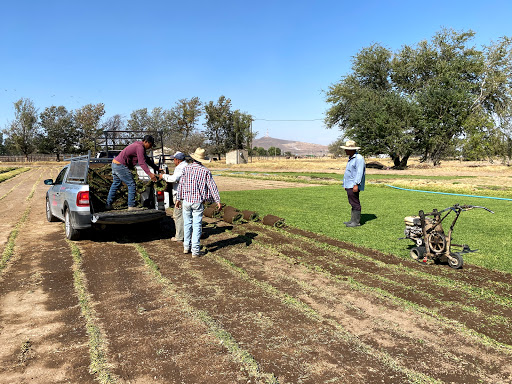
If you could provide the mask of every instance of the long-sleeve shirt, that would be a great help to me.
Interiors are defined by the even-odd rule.
[[[185,161],[181,161],[175,168],[173,174],[167,175],[169,174],[163,174],[162,178],[163,176],[164,181],[168,182],[173,183],[173,192],[172,192],[175,203],[176,201],[176,197],[179,184],[181,177],[183,173],[183,169],[189,164]]]
[[[201,203],[205,201],[214,202],[220,202],[220,198],[217,186],[210,171],[200,163],[194,162],[186,166],[183,170],[178,187],[176,198],[180,201],[185,201],[189,203]]]
[[[123,149],[115,159],[117,161],[121,164],[125,165],[130,168],[132,168],[138,164],[149,176],[151,172],[146,161],[145,148],[142,141],[136,141]],[[152,166],[155,164],[151,164]]]
[[[356,185],[358,185],[359,191],[363,191],[365,184],[365,164],[364,157],[357,153],[350,157],[347,163],[343,181],[343,188],[352,188]]]

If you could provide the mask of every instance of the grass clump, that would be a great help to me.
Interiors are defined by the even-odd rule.
[[[12,178],[20,174],[28,171],[32,168],[26,167],[18,167],[20,168],[13,167],[10,167],[6,168],[0,168],[0,183]]]

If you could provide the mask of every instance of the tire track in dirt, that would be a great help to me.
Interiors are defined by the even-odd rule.
[[[184,312],[177,299],[163,294],[164,287],[151,277],[139,254],[132,245],[119,244],[112,242],[104,243],[85,240],[78,244],[82,254],[82,268],[86,276],[89,292],[94,302],[94,306],[108,343],[108,361],[112,366],[112,371],[121,381],[132,382],[220,383],[253,382],[247,373],[231,357],[218,339],[209,334],[205,326],[199,322],[189,313]]]
[[[258,241],[293,258],[298,262],[307,263],[341,278],[349,278],[367,286],[382,290],[394,296],[425,308],[437,315],[452,319],[481,334],[508,345],[512,345],[512,329],[506,326],[512,322],[510,306],[504,306],[499,302],[495,303],[486,296],[481,300],[476,300],[464,294],[464,290],[458,289],[462,282],[455,281],[451,290],[446,289],[431,281],[424,281],[419,275],[412,273],[401,273],[400,268],[391,269],[341,251],[327,249],[320,243],[316,245],[306,241],[301,242],[300,248],[290,245],[298,240],[289,236],[286,231],[267,228],[262,225],[249,223],[244,225],[247,230],[255,231],[259,234]],[[465,283],[467,290],[478,291],[478,287],[473,287],[469,283]]]
[[[254,285],[207,257],[192,260],[189,255],[179,255],[180,245],[166,240],[143,245],[151,257],[157,263],[162,274],[190,298],[192,304],[196,309],[206,311],[230,333],[256,359],[263,370],[274,374],[281,383],[307,383],[330,382],[369,383],[379,382],[388,383],[410,382],[404,372],[390,364],[385,364],[359,345],[346,340],[342,335],[310,314],[299,311],[292,305],[288,305],[260,287]]]
[[[296,264],[293,259],[261,247],[257,244],[255,232],[243,232],[244,226],[234,228],[219,221],[219,228],[213,231],[220,232],[226,228],[226,233],[214,236],[214,242],[208,244],[208,248],[215,250],[210,257],[219,259],[222,264],[224,259],[247,272],[255,281],[268,283],[277,289],[302,301],[325,317],[338,324],[370,346],[386,352],[406,367],[446,382],[472,382],[504,383],[512,380],[511,354],[484,344],[480,339],[470,337],[437,320],[403,308],[387,298],[356,290],[344,281],[329,278],[321,273]],[[426,356],[436,356],[436,363],[431,365]],[[260,248],[256,252],[248,248]]]
[[[28,217],[16,239],[15,255],[11,261],[8,273],[3,273],[0,282],[0,368],[0,382],[5,383],[34,381],[58,383],[71,382],[93,382],[93,377],[88,373],[89,357],[85,327],[74,295],[70,251],[69,247],[64,239],[62,225],[58,225],[47,223],[43,204],[46,188],[40,179],[45,169],[27,172],[31,175],[31,186],[35,183],[36,189],[28,188],[28,196],[33,191],[35,196],[25,205],[29,205]],[[22,204],[12,207],[0,206],[0,213],[7,215],[6,208],[9,212],[26,208]],[[25,194],[19,194],[26,199]]]

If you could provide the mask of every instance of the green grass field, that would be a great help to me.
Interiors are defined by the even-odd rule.
[[[383,185],[367,184],[365,191],[361,193],[362,215],[362,227],[348,228],[342,223],[350,218],[350,209],[344,189],[338,185],[329,185],[316,187],[292,188],[269,190],[221,192],[221,198],[223,202],[241,209],[255,210],[261,215],[272,214],[285,218],[287,224],[348,242],[408,258],[413,241],[397,239],[404,236],[404,217],[418,214],[419,209],[429,213],[435,208],[439,210],[449,207],[456,203],[483,206],[493,210],[495,215],[481,209],[475,209],[462,213],[454,229],[453,242],[459,244],[467,244],[472,248],[480,251],[464,255],[464,263],[512,273],[512,221],[509,216],[512,209],[512,201],[445,195],[397,190]],[[453,213],[446,219],[451,224]],[[444,223],[445,232],[449,230],[449,225]]]

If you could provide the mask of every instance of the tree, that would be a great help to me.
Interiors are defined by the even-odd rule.
[[[251,123],[253,118],[250,114],[241,112],[240,110],[235,110],[231,115],[232,124],[229,126],[233,129],[231,131],[226,133],[227,139],[226,145],[228,150],[231,149],[239,149],[250,148],[250,144],[254,138],[254,134],[251,133]]]
[[[206,120],[204,124],[206,128],[205,135],[209,142],[209,148],[212,153],[217,154],[219,159],[221,159],[221,155],[226,152],[226,132],[230,132],[232,123],[231,116],[231,100],[224,96],[220,96],[216,104],[215,102],[211,101],[204,105],[205,114]]]
[[[423,41],[414,47],[405,45],[395,54],[377,44],[360,51],[353,60],[352,73],[327,90],[327,101],[332,105],[325,116],[328,127],[338,126],[345,134],[361,144],[363,153],[388,153],[398,168],[406,166],[408,157],[413,153],[422,153],[422,160],[430,160],[436,166],[443,157],[454,151],[457,139],[481,131],[489,131],[489,122],[493,125],[501,118],[510,114],[512,95],[510,83],[511,73],[511,40],[505,37],[481,51],[469,44],[474,35],[472,31],[459,33],[445,29],[435,34],[431,42]]]
[[[143,108],[134,111],[130,114],[130,118],[127,122],[127,126],[129,130],[138,131],[145,131],[149,130],[151,125],[152,125],[151,121],[151,117],[148,112],[147,108]]]
[[[46,108],[39,116],[40,120],[40,124],[43,131],[39,147],[41,152],[52,153],[56,154],[57,161],[60,161],[60,154],[74,152],[78,145],[78,133],[74,123],[73,114],[67,110],[64,106],[52,106]]]
[[[340,137],[330,144],[328,146],[329,153],[336,157],[339,157],[345,155],[345,151],[340,147],[345,144],[346,140],[342,137]]]
[[[402,98],[391,82],[391,51],[379,45],[375,44],[363,49],[353,60],[352,73],[337,84],[331,86],[327,94],[327,102],[333,104],[326,114],[326,123],[328,127],[339,126],[345,135],[353,139],[362,146],[361,153],[366,154],[388,153],[397,167],[404,167],[414,148],[412,128],[419,123],[418,111],[407,98]]]
[[[101,134],[100,121],[105,112],[104,108],[104,104],[100,103],[95,105],[89,104],[75,111],[74,115],[75,117],[75,123],[79,133],[79,145],[80,151],[85,152],[89,150],[94,150],[94,139]]]
[[[268,156],[268,154],[267,150],[262,147],[255,147],[254,149],[258,156]]]
[[[14,150],[23,154],[28,160],[28,155],[33,152],[35,148],[34,142],[38,133],[39,125],[37,110],[34,105],[33,100],[22,98],[14,103],[15,113],[15,118],[9,125],[7,129],[3,132],[7,137],[6,141],[12,146]]]
[[[130,144],[127,139],[126,135],[122,131],[126,131],[126,122],[120,114],[117,114],[106,119],[101,125],[101,130],[105,136],[106,144],[109,148],[116,150],[121,150],[124,145]],[[99,148],[96,148],[97,151]],[[103,143],[103,139],[101,142]]]
[[[276,147],[271,146],[267,151],[269,157],[270,156],[280,156],[281,154],[281,149]]]
[[[189,138],[194,135],[197,135],[197,124],[203,112],[202,107],[204,106],[197,96],[190,99],[180,99],[172,109],[166,115],[168,129],[166,133],[166,140],[170,142],[170,146],[176,150],[183,150],[188,144]],[[197,141],[198,136],[194,136],[194,141]]]

